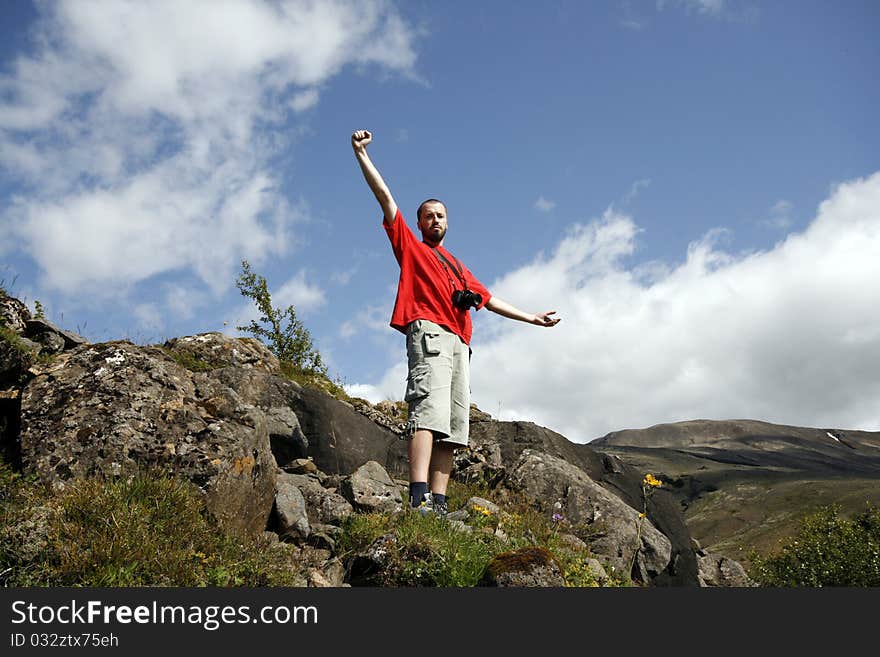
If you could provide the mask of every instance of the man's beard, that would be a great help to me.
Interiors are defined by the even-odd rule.
[[[447,231],[447,227],[438,227],[438,229],[430,228],[426,231],[422,231],[424,241],[436,245],[442,241]]]

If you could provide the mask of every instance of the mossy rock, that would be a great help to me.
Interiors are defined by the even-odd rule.
[[[492,587],[565,587],[565,580],[562,569],[552,553],[546,548],[535,546],[522,548],[497,555],[489,562],[478,585]]]

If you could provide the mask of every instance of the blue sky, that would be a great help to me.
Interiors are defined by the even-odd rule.
[[[370,153],[409,220],[427,196],[446,200],[450,227],[446,244],[496,295],[530,312],[556,309],[564,322],[548,331],[479,312],[475,317],[472,400],[495,417],[533,420],[581,443],[618,429],[696,418],[750,418],[806,426],[880,430],[880,156],[877,125],[880,6],[874,2],[768,2],[724,0],[569,2],[90,2],[5,2],[0,51],[0,279],[17,297],[42,303],[52,321],[96,341],[125,338],[143,344],[217,329],[231,333],[254,314],[233,285],[243,258],[268,279],[276,305],[294,304],[336,377],[367,399],[400,398],[405,384],[403,337],[388,326],[398,272],[374,200],[361,177],[348,141],[355,128],[374,132]]]

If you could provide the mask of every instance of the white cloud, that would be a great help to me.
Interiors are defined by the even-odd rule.
[[[109,293],[164,272],[190,270],[215,294],[228,288],[238,261],[286,252],[292,242],[292,226],[301,213],[287,205],[269,163],[272,154],[285,145],[277,131],[262,133],[262,126],[280,125],[290,111],[304,111],[319,102],[318,88],[346,66],[372,64],[412,78],[415,55],[410,42],[413,33],[385,0],[295,0],[287,2],[160,2],[81,0],[40,4],[39,51],[19,58],[14,68],[0,80],[0,166],[21,187],[15,203],[2,214],[5,235],[36,261],[49,288]]]
[[[346,270],[337,270],[332,273],[330,279],[335,284],[341,286],[345,286],[349,284],[357,271],[357,267],[353,267]]]
[[[295,94],[291,100],[290,106],[297,112],[301,112],[316,106],[319,100],[319,93],[317,89],[311,88]]]
[[[387,333],[390,318],[392,311],[392,305],[388,304],[371,305],[362,309],[351,319],[346,321],[340,326],[339,333],[340,337],[347,340],[362,333],[366,330],[379,334]]]
[[[789,229],[793,222],[792,216],[793,204],[789,201],[781,199],[770,208],[769,216],[761,222],[765,226],[776,229],[783,230]]]
[[[169,312],[176,320],[187,320],[194,316],[196,312],[207,305],[210,301],[207,295],[196,289],[176,284],[168,284],[165,289],[164,302]]]
[[[293,304],[297,315],[306,314],[322,306],[326,301],[326,294],[322,288],[307,281],[305,269],[300,271],[280,286],[272,295],[273,305],[284,309]]]
[[[401,400],[406,386],[407,372],[404,353],[404,360],[387,371],[380,382],[376,384],[364,384],[356,383],[343,386],[350,396],[362,398],[374,404],[384,400]]]
[[[135,306],[134,311],[134,316],[137,320],[140,328],[146,330],[154,331],[162,329],[164,325],[163,317],[161,311],[157,305],[153,303],[143,303]]]
[[[684,263],[655,266],[651,277],[627,268],[623,257],[633,252],[637,228],[630,217],[609,212],[601,219],[575,228],[550,258],[541,258],[493,283],[490,290],[529,310],[557,309],[564,321],[552,330],[504,321],[490,322],[485,338],[475,343],[473,386],[475,400],[490,409],[502,403],[506,415],[535,421],[559,430],[573,440],[586,441],[612,430],[694,418],[751,418],[801,425],[880,430],[880,378],[880,305],[876,301],[876,283],[880,276],[880,173],[839,186],[819,208],[818,216],[804,232],[791,235],[772,250],[736,256],[719,250],[715,234],[691,244]]]
[[[534,204],[534,208],[541,212],[546,213],[552,211],[556,206],[556,202],[551,200],[547,199],[541,194]]]
[[[690,245],[683,262],[627,265],[640,232],[632,218],[610,209],[599,219],[575,226],[550,256],[544,255],[489,285],[493,293],[528,311],[557,310],[563,322],[548,330],[481,312],[476,315],[472,379],[473,401],[492,414],[500,406],[504,419],[525,419],[553,428],[574,441],[585,442],[614,430],[698,418],[721,419],[748,418],[805,426],[880,430],[880,305],[876,300],[880,273],[880,172],[838,186],[819,207],[817,216],[803,232],[794,233],[768,251],[732,255],[721,248],[725,231],[716,229]],[[375,388],[375,395],[402,394],[390,388],[399,378],[400,363]]]

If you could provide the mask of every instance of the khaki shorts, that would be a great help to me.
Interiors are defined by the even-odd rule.
[[[469,347],[456,335],[447,329],[427,320],[416,320],[407,326],[407,349],[409,372],[404,400],[409,403],[407,436],[418,429],[432,430],[436,440],[463,446],[468,445],[470,396],[469,383]]]

